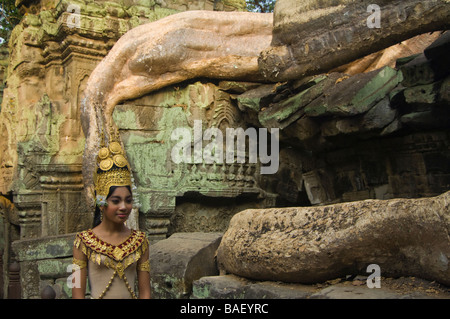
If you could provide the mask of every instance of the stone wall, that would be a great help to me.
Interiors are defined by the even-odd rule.
[[[172,158],[172,150],[179,141],[179,137],[172,139],[172,134],[176,128],[183,128],[191,130],[192,138],[194,133],[194,120],[200,120],[200,139],[207,128],[221,128],[224,136],[226,127],[247,129],[247,124],[232,97],[232,90],[241,90],[251,83],[225,82],[215,83],[195,81],[195,82],[169,87],[135,100],[131,100],[117,106],[113,114],[113,118],[121,133],[121,138],[127,151],[128,158],[133,168],[137,190],[136,194],[140,200],[140,227],[147,232],[152,240],[163,239],[169,233],[184,231],[224,231],[232,215],[247,207],[272,207],[275,203],[275,195],[264,192],[258,179],[259,163],[241,163],[227,164],[224,157],[222,163],[206,164],[203,158],[199,163],[175,163]],[[211,141],[201,141],[202,151]],[[193,159],[194,152],[192,143],[189,148]],[[225,139],[220,141],[226,148]]]
[[[432,44],[426,45],[420,52],[407,56],[398,55],[394,67],[386,66],[360,73],[332,72],[285,82],[281,85],[261,86],[237,96],[239,108],[251,116],[253,123],[267,127],[281,127],[280,139],[284,147],[297,150],[297,161],[301,163],[302,181],[298,184],[303,185],[311,205],[315,205],[372,198],[385,199],[399,197],[424,197],[438,195],[450,189],[449,173],[448,130],[449,124],[448,101],[449,61],[445,54],[450,33],[439,33],[440,37]],[[282,187],[278,193],[282,197],[284,192]],[[275,178],[275,185],[281,181]],[[266,190],[275,192],[274,188]],[[289,191],[285,197],[289,199]],[[366,64],[364,60],[358,63]]]

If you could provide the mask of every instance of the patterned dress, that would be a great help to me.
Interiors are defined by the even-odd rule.
[[[137,262],[148,248],[149,244],[144,232],[136,230],[132,230],[128,238],[120,244],[116,246],[106,242],[97,237],[91,229],[85,231],[77,233],[74,243],[75,247],[80,249],[87,258],[88,275],[92,298],[107,299],[124,299],[137,298],[134,290],[134,286],[137,275],[137,270],[144,271],[149,271],[149,260]]]

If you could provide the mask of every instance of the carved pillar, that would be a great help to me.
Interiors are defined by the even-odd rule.
[[[31,238],[37,238],[41,236],[41,193],[37,191],[26,191],[18,193],[14,197],[14,202],[17,203],[16,207],[18,211],[18,220],[20,227],[20,239]]]
[[[40,184],[42,189],[41,224],[42,236],[50,236],[76,232],[91,227],[92,215],[86,208],[84,195],[82,191],[83,187],[83,183],[81,173],[81,165],[76,164],[68,165],[61,165],[41,166],[40,170],[45,171],[46,175],[40,177]]]
[[[21,293],[20,272],[20,266],[18,262],[14,262],[10,265],[9,270],[9,274],[8,295],[8,299],[21,299]]]

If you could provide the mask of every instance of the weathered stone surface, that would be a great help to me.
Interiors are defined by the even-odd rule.
[[[370,289],[366,286],[356,286],[340,285],[336,285],[325,288],[318,292],[310,296],[310,299],[426,299],[432,297],[422,294],[417,294],[413,293],[409,294],[399,294],[393,290],[387,289],[378,289],[374,288]]]
[[[378,70],[367,73],[355,75],[336,84],[332,89],[313,101],[305,107],[305,112],[309,117],[333,115],[346,116],[351,116],[364,113],[370,109],[373,105],[382,99],[401,82],[401,74],[389,67],[385,67]]]
[[[264,105],[263,99],[274,93],[276,89],[276,85],[270,84],[265,85],[259,85],[257,88],[251,89],[237,96],[238,106],[240,110],[248,112],[252,111],[255,112],[259,112]]]
[[[150,252],[151,278],[152,298],[186,298],[190,295],[192,288],[192,282],[204,276],[218,275],[215,259],[215,253],[221,239],[222,233],[195,233],[175,233],[167,239],[158,242],[151,246]]]
[[[261,282],[256,282],[232,275],[223,275],[221,276],[214,276],[202,277],[201,279],[194,281],[191,299],[305,299],[317,291],[316,287],[297,284],[289,284],[271,281]]]
[[[380,129],[384,128],[394,120],[396,116],[396,110],[391,107],[389,99],[386,97],[372,107],[362,118],[361,123],[361,131],[367,130]]]
[[[345,135],[363,133],[367,131],[380,130],[384,128],[394,121],[397,111],[391,107],[389,99],[385,97],[375,105],[368,111],[361,115],[350,117],[342,117],[329,120],[322,123],[321,128],[321,134],[325,137],[330,137],[340,135]]]
[[[70,256],[72,255],[73,243],[75,236],[74,234],[69,234],[67,235],[53,236],[37,239],[28,239],[16,241],[12,244],[16,257],[19,261],[33,261],[43,259],[50,259],[55,257]]]
[[[404,78],[402,82],[404,86],[408,87],[416,85],[422,85],[432,83],[439,78],[432,68],[431,61],[427,59],[423,53],[418,56],[409,62],[403,65],[399,66]]]
[[[301,117],[305,114],[305,106],[312,102],[324,93],[331,82],[336,81],[339,74],[334,73],[328,77],[322,75],[314,78],[303,86],[307,88],[299,93],[291,97],[286,98],[279,102],[273,103],[268,107],[261,111],[258,116],[259,121],[263,126],[271,128],[275,127],[283,129]]]
[[[428,47],[424,52],[425,55],[428,59],[433,60],[440,60],[444,59],[448,64],[449,60],[448,54],[444,53],[449,51],[450,47],[450,34],[447,30],[442,36]]]
[[[381,277],[378,286],[369,288],[368,283],[368,279],[373,284],[373,280],[364,275],[360,275],[348,278],[337,278],[323,283],[312,285],[307,285],[295,283],[287,283],[271,281],[254,281],[250,280],[230,274],[231,275],[212,276],[202,277],[201,279],[194,281],[191,299],[450,299],[450,292],[447,287],[441,285],[433,281],[432,282],[414,277],[405,277],[393,278]]]
[[[75,238],[75,234],[66,234],[68,235],[51,236],[40,238],[19,240],[12,242],[12,249],[17,259],[20,263],[20,271],[22,291],[22,298],[26,299],[33,298],[40,298],[42,288],[49,284],[52,285],[58,278],[62,290],[69,291],[65,281],[70,274],[67,270],[67,266],[72,263],[73,242]]]
[[[369,10],[369,6],[374,4],[371,0],[359,1],[350,0],[340,1],[308,1],[280,0],[276,2],[274,13],[274,37],[270,48],[262,52],[259,60],[262,73],[269,79],[279,81],[299,78],[307,75],[323,73],[333,68],[347,63],[416,35],[426,32],[447,29],[450,15],[450,8],[446,0],[437,0],[424,2],[416,0],[402,1],[398,0],[384,1],[378,4],[380,23],[379,28],[374,27],[374,9]]]
[[[249,281],[244,278],[232,275],[227,275],[225,276],[206,276],[199,279],[193,282],[193,285],[191,299],[235,299],[244,298],[247,285]]]
[[[266,96],[254,109],[260,109],[256,116],[260,125],[280,127],[280,141],[299,151],[304,189],[312,205],[375,198],[381,198],[435,196],[448,190],[449,175],[446,170],[445,165],[438,169],[432,168],[449,161],[447,129],[449,124],[448,91],[449,83],[448,68],[443,67],[440,74],[444,79],[436,80],[435,74],[422,73],[420,68],[410,74],[406,71],[407,79],[402,81],[404,66],[413,61],[429,47],[436,47],[433,57],[435,65],[446,65],[445,44],[441,32],[435,32],[427,38],[423,35],[405,42],[395,48],[389,48],[389,61],[394,61],[393,67],[386,66],[369,72],[357,73],[350,65],[336,71],[349,73],[333,72],[316,76],[326,78],[316,84],[308,77],[301,80],[289,81],[277,86],[273,93]],[[380,73],[383,68],[398,77],[391,85],[389,77],[383,78]],[[414,63],[416,68],[431,61],[427,58]],[[410,52],[413,56],[403,57],[395,53],[398,49],[402,52]],[[442,45],[429,44],[437,38]],[[412,50],[408,50],[407,43],[412,43]],[[309,94],[313,99],[305,99]],[[429,137],[433,142],[426,142]],[[304,204],[293,204],[300,207]]]
[[[288,284],[280,282],[268,281],[262,282],[255,282],[250,285],[249,286],[245,295],[245,299],[307,299],[312,293],[316,288],[312,286],[303,285],[299,284]]]
[[[431,105],[437,103],[437,96],[441,82],[427,84],[423,85],[419,85],[405,89],[404,94],[405,102],[412,105],[425,104]]]
[[[224,235],[217,254],[218,266],[227,272],[244,277],[261,280],[278,280],[288,282],[313,283],[327,280],[347,274],[364,271],[369,264],[378,264],[383,275],[390,276],[409,275],[436,281],[446,285],[450,285],[449,276],[450,243],[448,235],[450,224],[449,192],[436,197],[416,199],[370,200],[317,207],[283,208],[260,210],[247,210],[234,216],[227,231]]]

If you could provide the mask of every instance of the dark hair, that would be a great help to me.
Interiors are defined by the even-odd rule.
[[[97,226],[101,223],[101,213],[100,209],[98,205],[95,206],[95,211],[94,216],[92,229],[93,228]],[[109,192],[106,198],[107,199],[108,199],[119,186],[111,186],[109,190]],[[131,187],[129,186],[123,186],[125,187],[130,191],[128,192],[132,193]]]

